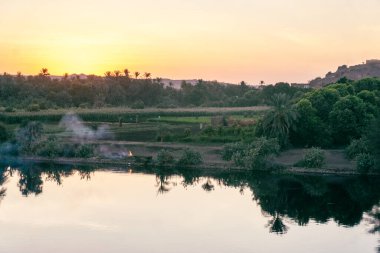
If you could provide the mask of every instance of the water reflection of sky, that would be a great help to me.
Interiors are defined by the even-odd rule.
[[[264,215],[260,206],[252,200],[252,192],[247,188],[242,195],[237,188],[218,185],[214,179],[209,180],[214,186],[214,190],[207,192],[201,187],[207,181],[204,177],[196,185],[182,186],[182,177],[172,177],[168,186],[170,192],[163,194],[156,194],[159,185],[154,174],[117,173],[102,171],[95,171],[90,180],[82,180],[77,173],[63,179],[62,186],[52,181],[44,181],[42,193],[36,196],[32,195],[25,197],[20,194],[17,175],[9,178],[6,184],[7,192],[0,205],[0,252],[14,253],[33,252],[39,253],[84,252],[270,252],[375,252],[378,237],[367,233],[368,227],[364,221],[353,227],[339,226],[331,220],[325,224],[318,224],[312,220],[305,226],[299,226],[293,221],[285,217],[284,222],[289,228],[289,232],[282,235],[269,233],[267,225],[271,217]]]

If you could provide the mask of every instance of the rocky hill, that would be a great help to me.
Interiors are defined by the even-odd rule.
[[[337,82],[341,78],[345,77],[352,80],[359,80],[364,78],[375,77],[380,77],[380,60],[367,60],[365,63],[358,65],[351,66],[343,65],[339,67],[335,73],[328,72],[323,79],[319,77],[309,82],[308,86],[313,87],[321,87],[325,85]]]

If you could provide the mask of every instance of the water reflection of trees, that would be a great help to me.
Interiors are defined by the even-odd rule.
[[[19,176],[18,186],[20,191],[23,196],[36,195],[42,193],[44,180],[54,182],[61,186],[64,178],[71,176],[77,172],[80,176],[81,180],[82,179],[90,180],[91,176],[95,169],[91,167],[85,166],[78,168],[74,168],[73,166],[67,165],[66,166],[62,165],[45,164],[43,165],[34,165],[22,166],[17,169]]]
[[[257,175],[242,173],[223,172],[219,173],[207,173],[193,170],[183,171],[155,171],[160,178],[158,188],[162,194],[169,191],[167,186],[171,185],[171,179],[177,180],[179,175],[182,179],[181,185],[185,187],[199,184],[206,191],[211,191],[215,189],[215,184],[236,188],[242,193],[247,190],[251,191],[254,201],[259,204],[264,215],[268,217],[268,222],[267,226],[270,232],[279,234],[283,234],[287,232],[289,227],[286,223],[295,223],[302,226],[308,224],[311,220],[320,223],[326,223],[331,220],[335,221],[337,224],[345,226],[354,226],[360,223],[363,218],[363,213],[367,212],[371,213],[372,208],[380,201],[380,179],[378,178],[323,176],[325,177],[316,176],[264,175]],[[372,213],[373,221],[379,222],[379,217]]]
[[[183,187],[199,187],[208,192],[215,190],[217,185],[235,188],[242,193],[251,192],[253,201],[260,205],[262,212],[268,219],[267,227],[271,233],[283,234],[288,231],[289,223],[295,223],[299,225],[307,225],[311,220],[320,223],[325,223],[333,219],[338,225],[355,226],[363,220],[363,213],[367,213],[365,221],[373,227],[370,232],[379,233],[380,208],[378,204],[380,200],[380,179],[373,177],[335,177],[301,176],[258,174],[251,174],[226,171],[221,172],[213,171],[182,170],[170,169],[140,169],[146,173],[153,173],[156,177],[157,194],[164,194],[179,185]],[[78,173],[81,179],[90,180],[95,168],[83,166],[78,167],[50,165],[37,166],[33,165],[18,168],[19,179],[18,186],[22,195],[27,196],[32,194],[37,195],[42,192],[44,181],[54,181],[60,186],[65,178]],[[0,175],[0,200],[5,196],[6,190],[2,185],[6,182],[9,173],[4,170]]]
[[[371,211],[367,213],[367,215],[365,219],[370,227],[369,232],[369,233],[376,234],[380,234],[380,202],[379,204],[373,207]],[[380,245],[379,245],[377,249],[378,252],[380,253]],[[380,243],[380,241],[378,242]]]
[[[6,195],[6,192],[7,190],[3,185],[8,181],[9,175],[11,172],[7,169],[4,169],[0,170],[0,203],[3,200]]]

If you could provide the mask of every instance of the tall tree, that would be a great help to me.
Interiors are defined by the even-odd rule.
[[[263,130],[265,135],[272,137],[278,138],[279,142],[282,147],[286,146],[288,142],[290,128],[293,127],[297,119],[297,113],[291,103],[291,98],[287,95],[283,93],[279,93],[272,96],[271,102],[272,108],[263,118]]]
[[[125,77],[129,78],[130,76],[130,71],[126,68],[123,70]]]
[[[149,79],[151,77],[151,73],[147,72],[145,72],[144,75],[145,79]]]

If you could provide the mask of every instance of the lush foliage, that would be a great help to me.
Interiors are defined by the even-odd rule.
[[[104,77],[91,75],[84,78],[75,75],[58,78],[50,77],[47,70],[36,76],[24,76],[20,74],[16,76],[5,74],[0,77],[0,106],[11,108],[23,109],[34,112],[48,108],[65,108],[69,107],[96,108],[108,106],[128,106],[141,109],[145,107],[151,107],[168,108],[190,106],[208,106],[212,107],[231,106],[253,106],[266,103],[273,94],[282,92],[292,96],[298,92],[304,93],[305,89],[292,87],[288,84],[282,83],[275,85],[262,86],[262,90],[247,85],[243,82],[239,85],[226,84],[215,81],[207,81],[199,80],[195,83],[182,82],[181,87],[175,87],[165,84],[160,78],[152,79],[149,75],[144,78],[131,77],[127,69],[122,76],[121,71],[107,72]]]
[[[157,155],[157,161],[158,165],[162,166],[166,165],[170,165],[175,163],[175,160],[173,154],[167,150],[163,149],[159,151]]]
[[[319,148],[312,148],[308,150],[307,150],[305,154],[303,159],[301,161],[297,162],[296,166],[304,167],[309,168],[321,168],[325,163],[326,158],[325,155],[324,151]]]
[[[265,136],[278,139],[282,148],[288,144],[289,133],[291,129],[294,125],[296,121],[298,116],[297,111],[293,108],[290,97],[284,93],[280,93],[278,94],[274,94],[271,100],[271,104],[273,109],[268,112],[263,118],[261,127],[262,131]]]
[[[222,154],[223,159],[228,160],[233,160],[237,166],[249,169],[262,169],[266,167],[266,159],[271,155],[278,154],[280,147],[276,138],[269,139],[262,137],[258,138],[249,144],[241,143],[229,144],[224,147]]]
[[[334,84],[306,93],[300,100],[296,101],[295,108],[298,113],[298,121],[294,123],[295,127],[291,129],[290,136],[290,142],[296,146],[308,147],[312,146],[329,147],[336,147],[348,145],[352,139],[358,139],[367,134],[374,119],[378,116],[380,107],[380,79],[364,79],[356,82],[351,81],[343,83]]]
[[[197,165],[201,164],[203,161],[201,154],[198,152],[188,148],[189,149],[185,149],[182,154],[178,161],[178,165],[180,166]]]
[[[365,174],[369,172],[370,170],[374,169],[375,163],[373,156],[367,153],[361,153],[356,157],[357,169],[360,173]]]
[[[350,159],[354,159],[360,154],[368,154],[370,153],[369,146],[369,142],[367,138],[363,137],[362,138],[355,140],[351,141],[350,145],[347,146],[345,150],[346,154],[346,156]]]

